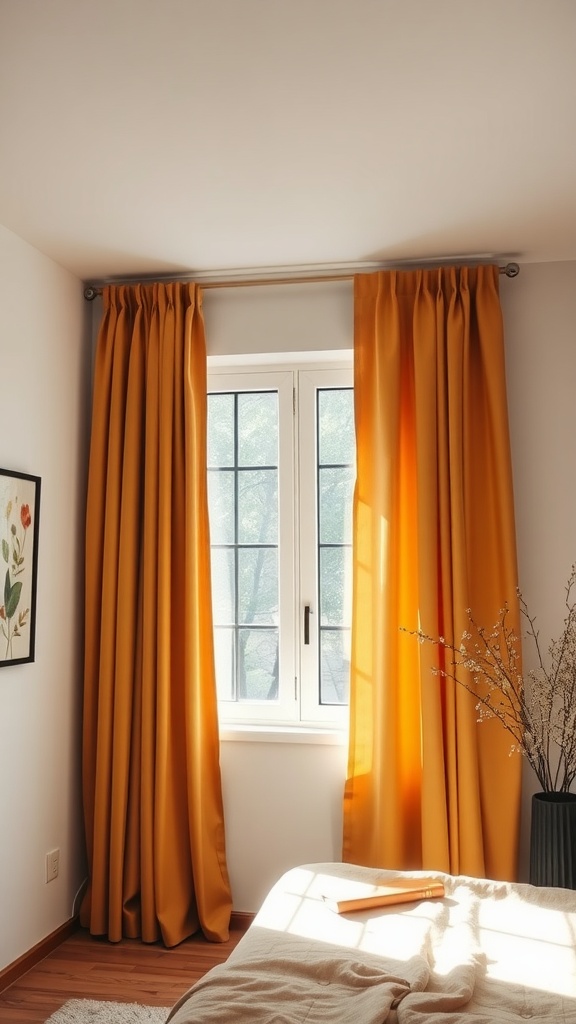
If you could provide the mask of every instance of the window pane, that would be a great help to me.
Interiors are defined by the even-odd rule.
[[[278,502],[277,469],[263,469],[261,470],[241,470],[238,474],[238,543],[245,544],[276,543],[278,534]]]
[[[208,467],[234,466],[234,394],[225,393],[221,394],[208,394],[208,442],[207,449]]]
[[[346,388],[320,389],[318,393],[318,425],[319,461],[321,465],[331,464],[336,465],[353,463],[355,458],[354,414],[353,401],[353,390]]]
[[[238,393],[238,466],[276,466],[278,461],[278,401],[276,392]]]
[[[347,704],[349,695],[350,656],[349,652],[350,630],[330,630],[322,629],[320,633],[321,659],[320,670],[320,703],[325,704]]]
[[[278,695],[278,680],[279,672],[278,629],[247,629],[243,628],[238,630],[238,699],[243,700],[275,700]]]
[[[351,564],[352,504],[355,475],[355,447],[353,390],[349,388],[320,389],[317,393],[317,466],[318,514],[318,583],[320,612],[318,625],[320,693],[320,703],[338,705],[348,703],[349,681],[349,641],[351,614]]]
[[[235,578],[234,555],[233,549],[219,548],[212,548],[211,555],[211,568],[213,619],[215,625],[228,625],[235,623],[235,589],[234,582]]]
[[[239,548],[238,553],[239,595],[238,620],[239,624],[276,624],[278,613],[278,560],[276,548]]]
[[[324,547],[320,549],[320,625],[348,625],[350,621],[350,592],[351,548],[338,547]]]
[[[232,470],[213,469],[208,471],[208,495],[210,515],[210,538],[212,544],[234,544],[234,533],[235,528],[234,517],[234,474]]]
[[[354,467],[324,468],[320,467],[319,472],[319,534],[321,543],[351,543],[352,507],[352,500],[355,477]]]
[[[279,402],[277,390],[243,392],[234,388],[229,391],[209,394],[208,439],[209,472],[208,477],[212,564],[212,586],[219,699],[232,701],[277,699],[278,690],[279,659],[278,496],[278,442]]]

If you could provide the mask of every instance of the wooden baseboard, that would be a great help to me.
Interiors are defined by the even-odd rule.
[[[15,961],[0,971],[0,993],[4,991],[33,967],[51,953],[63,942],[80,928],[78,917],[73,917],[47,936]],[[231,930],[246,931],[256,915],[252,913],[232,911],[230,924]]]
[[[247,931],[249,927],[254,919],[255,915],[254,913],[232,911],[230,922],[230,926],[231,930]]]
[[[74,917],[66,922],[38,943],[15,961],[0,971],[0,993],[6,989],[59,946],[62,942],[73,934],[79,927],[78,917]]]

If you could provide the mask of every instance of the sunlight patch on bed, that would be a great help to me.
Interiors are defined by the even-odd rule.
[[[289,880],[280,887],[275,887],[269,895],[255,921],[258,926],[359,950],[398,960],[407,959],[416,955],[422,955],[431,928],[438,917],[446,913],[440,901],[422,902],[404,906],[403,912],[398,915],[396,907],[383,909],[377,913],[370,911],[341,915],[337,914],[324,903],[323,896],[337,896],[342,876],[304,868],[297,868],[290,872]],[[383,872],[374,872],[375,878],[382,876]]]
[[[574,997],[576,992],[575,916],[548,906],[540,906],[530,898],[523,898],[504,883],[490,883],[441,875],[446,885],[446,898],[349,914],[337,914],[324,903],[322,897],[336,895],[342,878],[353,878],[358,869],[348,865],[338,865],[337,870],[315,865],[293,869],[270,892],[254,923],[259,927],[379,955],[387,959],[406,961],[416,957],[424,957],[437,980],[469,964],[487,984],[496,982]],[[364,870],[363,876],[374,882],[388,872]],[[494,899],[477,898],[488,885],[493,887]],[[517,887],[528,892],[531,887]]]

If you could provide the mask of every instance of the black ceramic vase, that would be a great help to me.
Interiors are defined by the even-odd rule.
[[[576,793],[539,792],[533,795],[530,840],[530,881],[532,885],[547,886],[555,886],[576,889]]]

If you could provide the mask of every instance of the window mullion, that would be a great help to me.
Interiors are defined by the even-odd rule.
[[[233,665],[234,699],[237,702],[240,696],[240,684],[239,675],[240,669],[239,628],[239,556],[238,541],[239,537],[238,514],[238,452],[239,448],[238,437],[238,394],[234,394],[234,419],[233,436],[234,448],[233,452],[234,476],[233,500],[234,534],[234,661]]]

